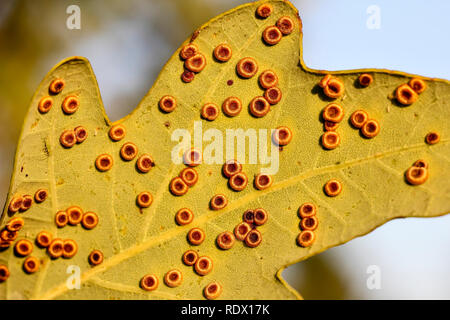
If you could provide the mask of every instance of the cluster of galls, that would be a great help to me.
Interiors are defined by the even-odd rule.
[[[75,144],[79,144],[83,142],[87,139],[88,134],[86,128],[82,126],[78,126],[73,129],[64,130],[60,136],[59,140],[61,145],[65,148],[72,148]],[[72,115],[78,110],[80,106],[80,102],[79,98],[75,95],[69,95],[64,98],[61,106],[63,113],[67,115]],[[40,99],[38,105],[38,109],[41,114],[45,114],[49,112],[54,104],[52,96],[45,96]],[[49,93],[54,96],[62,92],[65,86],[65,80],[59,78],[52,81],[49,86]]]
[[[235,191],[241,191],[245,189],[248,183],[248,178],[246,174],[242,170],[242,164],[235,160],[227,160],[223,166],[222,171],[224,176],[228,178],[228,183],[231,189]]]
[[[329,98],[332,99],[336,99],[340,97],[344,94],[345,90],[344,83],[339,79],[329,74],[326,74],[319,83],[318,85],[323,89],[323,93]]]
[[[329,150],[337,148],[340,144],[340,135],[335,131],[338,127],[344,116],[344,110],[339,104],[335,103],[331,103],[326,106],[322,112],[322,118],[324,122],[324,129],[325,133],[322,135],[321,140],[322,145],[324,148]]]
[[[367,112],[363,110],[357,110],[350,116],[350,121],[353,127],[357,129],[360,129],[360,131],[363,136],[367,138],[372,138],[379,134],[380,128],[380,126],[377,120],[373,119],[369,119],[369,116]]]
[[[259,118],[265,116],[270,110],[270,106],[278,103],[281,99],[282,95],[281,91],[277,86],[278,82],[278,78],[276,74],[273,70],[264,70],[259,77],[259,84],[265,91],[264,95],[256,97],[250,102],[249,110],[252,115]],[[185,60],[184,65],[185,70],[180,78],[185,82],[191,82],[194,78],[196,73],[201,72],[206,65],[206,59],[204,55],[200,53],[197,45],[191,42],[181,48],[180,53],[181,59]],[[263,39],[268,45],[273,45],[279,42],[283,36],[288,35],[294,30],[294,21],[289,17],[286,16],[279,18],[275,26],[270,26],[265,29],[263,33]],[[236,71],[239,76],[244,79],[252,78],[258,72],[258,65],[255,59],[251,57],[243,57],[236,65]],[[242,101],[237,97],[228,97],[222,104],[222,109],[225,115],[229,117],[237,116],[242,111]],[[213,55],[216,62],[223,63],[229,61],[232,56],[232,50],[231,46],[225,43],[221,43],[214,48]],[[209,102],[204,104],[201,110],[201,116],[206,120],[213,121],[219,116],[219,107],[214,103]],[[161,98],[159,104],[160,109],[166,113],[174,111],[177,105],[176,99],[172,96],[168,95]],[[264,4],[257,8],[256,14],[261,18],[267,18],[273,13],[273,7],[269,4]],[[229,86],[233,82],[229,80]]]
[[[53,238],[50,232],[46,231],[40,231],[37,235],[35,239],[37,246],[47,250],[47,253],[53,260],[61,257],[68,259],[74,257],[78,250],[78,245],[74,240],[70,239]],[[59,211],[55,216],[55,223],[60,228],[68,224],[75,226],[81,223],[85,229],[92,229],[98,224],[98,218],[96,214],[92,212],[88,212],[84,213],[79,207],[73,206],[64,211]],[[17,241],[14,248],[16,256],[23,257],[27,257],[23,264],[24,271],[28,273],[34,273],[38,271],[41,263],[39,259],[30,255],[33,251],[33,246],[32,242],[26,239],[22,239]],[[5,229],[1,232],[0,237],[9,242],[7,246],[2,247],[6,248],[18,237],[18,231],[24,226],[24,220],[19,217],[12,219],[6,224]]]
[[[24,220],[20,217],[15,217],[10,220],[7,223],[0,233],[0,250],[5,250],[9,248],[18,237],[19,232],[24,225]],[[29,210],[33,203],[33,197],[29,195],[15,195],[10,201],[8,208],[8,212],[12,214]],[[21,239],[16,242],[14,248],[17,256],[27,256],[32,253],[33,245],[29,240],[25,239]],[[34,257],[29,257],[24,261],[23,268],[27,273],[33,273],[37,271],[39,267],[39,260]],[[37,203],[42,203],[48,198],[48,191],[44,189],[38,189],[34,196],[34,201]],[[0,265],[0,281],[5,281],[10,275],[8,268],[4,265]]]
[[[256,228],[263,225],[268,221],[268,215],[267,211],[262,208],[252,210],[250,209],[245,211],[243,215],[242,222],[237,225],[234,229],[234,234],[237,240],[244,241],[247,247],[254,248],[259,246],[262,241],[262,236],[261,232]]]
[[[8,212],[12,214],[19,212],[24,212],[30,209],[33,203],[33,197],[30,195],[17,195],[13,196],[9,203],[8,208]],[[48,195],[48,191],[45,189],[38,189],[35,193],[34,197],[34,201],[37,203],[41,203],[43,202],[47,199]]]
[[[185,69],[181,76],[181,78],[184,82],[188,83],[194,80],[195,74],[201,72],[205,68],[206,64],[206,59],[204,55],[200,52],[198,47],[193,43],[189,43],[183,47],[180,51],[180,56],[184,61],[184,67]],[[230,55],[231,57],[231,50]]]
[[[41,231],[36,236],[35,241],[38,247],[46,249],[48,254],[52,259],[56,259],[60,257],[67,258],[72,258],[78,252],[78,246],[75,240],[55,238],[47,231]],[[55,216],[55,222],[58,227],[63,227],[68,224],[75,225],[81,223],[85,229],[92,229],[98,224],[98,216],[92,212],[88,212],[84,213],[79,207],[73,206],[64,211],[59,211]],[[33,243],[27,239],[21,239],[16,241],[14,248],[15,255],[19,257],[27,257],[23,263],[23,268],[25,272],[30,274],[38,271],[41,264],[39,259],[31,255],[33,251]],[[0,249],[8,249],[18,237],[19,232],[25,223],[22,217],[14,217],[8,222],[0,233]],[[29,195],[20,196],[16,195],[11,200],[8,207],[9,213],[23,212],[27,211],[33,205],[33,198]],[[43,203],[48,197],[48,191],[45,189],[38,189],[34,196],[35,203]],[[0,265],[0,281],[5,281],[10,275],[8,268],[4,265]]]
[[[183,263],[188,266],[192,266],[196,274],[200,276],[205,276],[213,271],[213,262],[211,258],[207,256],[199,256],[198,252],[191,249],[185,252],[182,257]],[[183,282],[183,273],[178,269],[172,269],[165,273],[163,279],[166,286],[173,288],[180,286]],[[193,246],[200,246],[204,241],[206,236],[204,231],[201,228],[195,227],[188,231],[187,236],[188,243]],[[194,214],[189,208],[182,208],[176,213],[175,218],[176,223],[181,226],[184,226],[191,223],[194,218]],[[144,290],[149,291],[153,291],[157,289],[159,285],[158,277],[154,274],[146,274],[140,281],[140,287]],[[223,289],[220,284],[216,282],[212,282],[205,287],[204,290],[205,297],[212,299],[218,297]]]
[[[428,178],[428,171],[429,167],[428,163],[424,160],[420,159],[420,160],[415,161],[413,165],[405,171],[405,178],[408,183],[412,185],[419,185],[425,183]]]
[[[255,117],[260,118],[265,116],[270,111],[271,105],[275,105],[281,100],[282,94],[281,90],[277,86],[278,82],[278,78],[276,74],[273,70],[264,70],[259,77],[259,84],[265,91],[263,96],[258,96],[252,99],[249,105],[249,112]],[[236,71],[241,78],[248,79],[253,77],[258,72],[258,65],[255,59],[250,57],[246,57],[237,62]],[[234,117],[240,114],[242,110],[242,101],[237,97],[231,96],[224,100],[222,104],[222,110],[225,115],[229,117]],[[201,117],[208,121],[212,121],[216,119],[220,112],[219,107],[214,103],[209,102],[204,104],[201,110]]]
[[[120,156],[122,160],[128,162],[134,160],[138,154],[138,148],[133,142],[125,142],[120,149]],[[155,164],[153,158],[148,154],[143,154],[137,158],[135,166],[138,172],[143,174],[148,173]],[[101,172],[109,171],[113,165],[113,159],[111,155],[107,154],[101,154],[96,159],[95,164],[97,169]],[[110,128],[108,135],[113,142],[121,141],[126,136],[126,128],[121,124],[116,124]],[[153,200],[151,193],[147,191],[140,192],[136,199],[136,203],[139,208],[148,208],[151,204]]]
[[[419,95],[425,91],[426,87],[425,82],[421,79],[416,78],[412,78],[407,84],[403,84],[398,87],[395,92],[395,96],[398,102],[403,105],[407,106],[412,104],[417,101]]]
[[[10,220],[0,232],[0,249],[2,250],[10,247],[13,242],[17,239],[19,231],[23,227],[24,223],[23,219],[19,217],[15,217]]]
[[[1,248],[2,250],[7,248],[11,245],[13,241],[17,239],[19,231],[20,231],[24,224],[24,220],[18,217],[12,219],[7,223],[5,227],[1,232]],[[31,253],[32,249],[32,244],[27,240],[23,239],[16,242],[15,249],[17,255],[21,256],[25,256]],[[37,259],[33,257],[29,257],[24,261],[23,267],[26,272],[31,273],[37,271],[39,267],[39,261],[36,262]],[[9,270],[7,266],[2,264],[0,267],[0,280],[1,282],[5,281],[9,278],[10,274]]]
[[[62,78],[57,78],[52,81],[49,85],[48,91],[51,96],[44,96],[40,100],[38,104],[38,110],[41,114],[45,114],[49,112],[53,106],[54,102],[52,96],[55,96],[62,92],[65,86],[65,82]],[[61,106],[64,113],[68,115],[75,113],[78,109],[80,105],[79,99],[74,95],[68,95],[63,101]]]
[[[263,32],[262,37],[265,43],[269,45],[274,45],[280,42],[283,36],[287,36],[287,35],[291,34],[294,29],[294,23],[292,19],[287,16],[283,16],[277,20],[276,24],[272,26],[268,26]],[[262,4],[257,8],[256,13],[259,18],[264,19],[268,18],[273,12],[273,7],[269,4]]]
[[[67,130],[63,131],[60,137],[60,142],[63,147],[68,148],[72,148],[75,144],[79,144],[83,142],[87,139],[87,131],[85,127],[82,126],[78,126],[72,130]]]
[[[194,167],[202,163],[202,156],[201,152],[195,149],[191,149],[184,152],[183,158],[184,164],[188,166],[188,167],[182,170],[179,175],[171,180],[169,185],[169,189],[173,195],[180,196],[184,195],[188,192],[190,187],[192,187],[197,183],[198,179],[198,174]]]
[[[301,220],[300,223],[300,228],[301,232],[297,237],[297,244],[302,247],[310,247],[314,242],[316,238],[314,231],[318,228],[318,219],[316,215],[316,208],[314,204],[310,203],[304,203],[299,207],[298,214]]]
[[[84,212],[80,207],[76,206],[72,206],[63,211],[58,211],[55,216],[55,223],[59,229],[60,228],[64,227],[68,224],[74,226],[75,226],[81,223],[84,228],[90,230],[96,227],[99,220],[97,214],[93,212]]]

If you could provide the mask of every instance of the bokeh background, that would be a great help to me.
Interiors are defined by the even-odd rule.
[[[34,91],[43,77],[54,64],[69,56],[80,55],[89,59],[96,74],[107,113],[111,120],[117,120],[129,113],[149,89],[166,60],[197,27],[220,13],[248,1],[240,0],[106,0],[84,1],[49,0],[0,0],[0,203],[4,203],[9,185],[15,149],[23,119]],[[300,13],[304,28],[304,60],[310,68],[334,70],[370,67],[398,70],[434,77],[450,79],[450,39],[448,35],[450,28],[450,1],[444,0],[339,0],[292,0]],[[284,273],[287,281],[307,299],[450,299],[450,215],[428,219],[402,219],[389,222],[368,235],[354,240],[290,267]],[[81,30],[67,30],[66,25],[66,8],[74,3],[81,8]],[[377,265],[381,271],[381,290],[369,290],[366,285],[369,265]],[[374,12],[367,9],[374,5],[381,15],[379,28],[369,29],[366,22]]]

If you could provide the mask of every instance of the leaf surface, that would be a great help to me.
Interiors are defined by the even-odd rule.
[[[28,211],[14,214],[26,220],[18,238],[33,241],[41,230],[49,231],[55,238],[74,239],[78,245],[78,253],[71,259],[50,259],[46,251],[35,246],[32,254],[41,260],[40,271],[27,275],[22,268],[24,258],[16,257],[12,246],[0,253],[0,263],[7,265],[11,274],[8,280],[0,284],[0,298],[9,299],[202,299],[203,288],[212,281],[217,281],[224,287],[220,299],[295,299],[301,297],[280,278],[285,267],[369,232],[389,220],[400,217],[433,217],[450,212],[450,151],[449,147],[450,89],[447,81],[423,78],[428,87],[415,103],[407,107],[400,106],[393,97],[395,88],[411,79],[412,75],[382,70],[359,70],[334,73],[345,84],[345,94],[335,101],[343,106],[346,115],[338,130],[342,144],[335,150],[325,151],[319,141],[324,129],[319,114],[330,101],[317,85],[326,72],[309,70],[301,59],[301,22],[295,9],[289,2],[272,0],[273,14],[266,19],[258,19],[254,13],[260,2],[247,4],[220,15],[197,30],[191,40],[206,57],[207,66],[189,85],[179,80],[184,66],[178,50],[166,64],[152,88],[132,114],[119,121],[127,130],[125,140],[112,142],[107,133],[112,125],[105,114],[95,77],[87,60],[78,56],[64,60],[52,69],[42,82],[32,100],[19,143],[9,195],[2,217],[2,227],[13,216],[8,211],[8,204],[14,195],[34,194],[38,188],[49,190],[49,198],[41,204],[34,203]],[[193,133],[195,121],[200,121],[204,134],[209,128],[217,129],[225,135],[227,129],[272,129],[285,125],[292,130],[293,139],[280,153],[279,169],[270,188],[260,191],[253,187],[253,176],[268,165],[244,164],[243,170],[249,178],[249,185],[241,192],[232,191],[221,173],[222,164],[202,164],[196,168],[200,181],[183,196],[177,198],[169,192],[169,183],[186,165],[172,163],[171,152],[177,142],[170,139],[174,131],[183,127]],[[264,118],[251,117],[247,106],[253,98],[264,94],[256,78],[242,79],[236,73],[236,64],[242,57],[255,57],[260,71],[271,69],[277,73],[283,98]],[[238,241],[231,250],[220,250],[216,244],[216,236],[223,231],[233,231],[245,210],[261,207],[269,212],[268,222],[259,228],[264,240],[257,248],[250,248]],[[316,204],[319,223],[314,244],[308,248],[297,246],[296,238],[300,231],[297,210],[305,201]],[[54,217],[56,212],[75,205],[98,214],[100,221],[95,229],[88,231],[79,226],[56,227]],[[212,102],[220,106],[228,96],[240,97],[244,110],[236,117],[230,118],[221,113],[215,121],[208,122],[200,118],[200,109],[205,103]],[[382,125],[379,135],[372,139],[365,139],[348,122],[349,116],[357,109],[365,110]],[[149,153],[155,161],[155,166],[147,175],[137,172],[134,161],[123,161],[118,153],[124,142],[135,142],[140,154]],[[290,16],[295,22],[294,31],[274,46],[267,46],[261,38],[262,31],[283,16]],[[214,270],[203,278],[182,263],[181,256],[190,248],[213,259]],[[430,165],[428,181],[419,187],[405,183],[404,172],[416,159],[425,159]],[[66,85],[62,93],[53,97],[55,106],[46,114],[38,113],[37,106],[42,97],[48,95],[49,83],[56,78],[64,78]],[[61,131],[84,125],[88,132],[87,140],[69,149],[63,148],[58,141]],[[234,53],[230,61],[221,64],[213,59],[212,51],[219,43],[229,43]],[[81,290],[71,290],[66,286],[68,265],[79,266],[81,271]],[[60,107],[65,96],[76,94],[81,102],[79,110],[72,115],[63,114]],[[195,214],[194,222],[186,226],[178,226],[174,219],[177,209],[189,207]],[[175,268],[183,273],[183,284],[170,289],[163,282],[164,273]],[[149,273],[157,275],[160,283],[157,290],[148,293],[139,287],[140,278]],[[192,226],[205,230],[206,240],[199,246],[191,246],[185,237]],[[343,190],[338,197],[327,197],[323,191],[324,183],[333,178],[342,182]],[[109,172],[98,172],[94,163],[97,156],[104,153],[110,154],[115,161]],[[177,110],[167,114],[158,109],[158,102],[163,95],[173,95],[177,101]],[[214,194],[225,194],[229,202],[225,209],[214,211],[209,208],[209,201]],[[143,191],[150,191],[154,201],[149,208],[141,209],[136,205],[136,195]],[[101,250],[106,260],[93,268],[86,259],[93,249]],[[359,74],[370,71],[375,80],[367,89],[355,85]],[[432,147],[423,141],[430,130],[441,133],[441,141]],[[212,142],[203,141],[204,149]]]

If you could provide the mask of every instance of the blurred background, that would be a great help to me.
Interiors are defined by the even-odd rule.
[[[9,185],[15,149],[23,119],[34,91],[44,76],[57,62],[69,56],[80,55],[89,59],[96,74],[107,113],[112,121],[119,119],[133,110],[151,86],[163,65],[178,47],[197,27],[217,15],[247,1],[239,0],[106,0],[84,1],[48,0],[0,0],[0,203],[4,203]],[[392,69],[428,76],[450,79],[450,41],[448,35],[450,28],[450,1],[442,0],[370,0],[292,0],[300,13],[304,28],[304,61],[311,68],[329,70],[350,69],[368,67]],[[327,251],[308,260],[289,267],[283,274],[289,283],[307,299],[450,299],[450,215],[438,218],[426,219],[402,219],[389,222],[368,235]],[[66,27],[67,7],[75,4],[81,8],[81,30],[70,30]],[[368,266],[378,266],[381,273],[380,289],[369,290],[366,284]]]

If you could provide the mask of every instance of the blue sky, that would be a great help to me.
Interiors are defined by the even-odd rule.
[[[433,77],[450,78],[450,63],[448,62],[450,43],[447,33],[450,29],[450,20],[448,16],[450,9],[450,2],[443,0],[431,0],[427,1],[413,0],[377,1],[357,0],[342,0],[336,1],[316,0],[312,6],[307,0],[295,0],[293,2],[299,10],[304,26],[304,59],[309,67],[332,70],[362,68],[366,67],[383,68],[405,71]],[[377,6],[380,10],[381,23],[379,29],[368,29],[365,24],[370,16],[367,12],[369,6]]]

